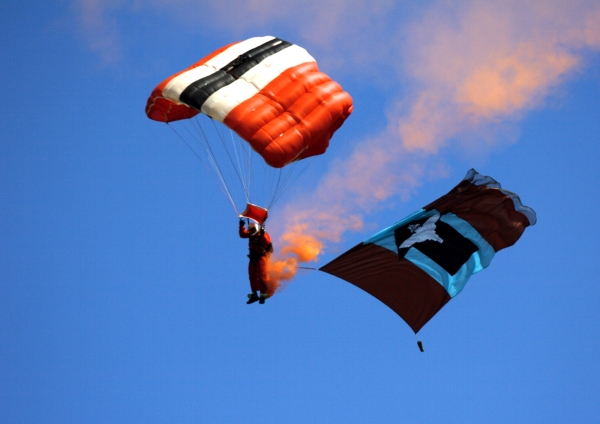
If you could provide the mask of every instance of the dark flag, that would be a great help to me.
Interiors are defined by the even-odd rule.
[[[536,216],[533,210],[523,205],[516,194],[501,188],[500,184],[490,177],[484,177],[471,168],[463,181],[447,194],[406,218],[379,232],[319,269],[339,277],[359,287],[377,298],[401,316],[416,333],[453,297],[461,291],[471,275],[488,266],[496,252],[515,243],[527,227],[536,223]]]

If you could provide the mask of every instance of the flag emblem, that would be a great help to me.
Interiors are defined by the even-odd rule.
[[[414,221],[398,228],[393,232],[398,250],[399,259],[404,258],[410,248],[415,248],[435,262],[447,272],[451,275],[455,275],[460,269],[478,249],[474,243],[460,233],[450,225],[440,220],[440,215],[437,214],[433,216]]]

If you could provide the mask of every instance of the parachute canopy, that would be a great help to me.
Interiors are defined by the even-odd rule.
[[[404,219],[374,235],[319,269],[343,279],[370,293],[384,303],[405,320],[412,330],[416,333],[451,299],[463,289],[471,275],[487,267],[497,251],[512,245],[519,239],[526,227],[536,223],[536,214],[532,209],[523,205],[516,194],[501,188],[500,184],[490,177],[482,176],[472,168],[463,180],[447,194]]]
[[[291,162],[324,153],[334,132],[340,127],[353,110],[352,99],[340,86],[324,73],[319,72],[315,59],[303,48],[271,36],[252,38],[220,48],[183,71],[166,79],[155,88],[147,102],[146,113],[153,120],[168,122],[190,118],[201,112],[231,128],[273,167],[280,168]]]

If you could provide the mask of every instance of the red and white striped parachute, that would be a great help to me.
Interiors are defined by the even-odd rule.
[[[155,88],[147,102],[146,113],[150,119],[163,122],[169,122],[191,118],[201,112],[229,127],[251,146],[271,167],[280,168],[295,161],[324,153],[334,132],[340,127],[353,110],[352,99],[340,86],[324,73],[319,72],[315,59],[303,48],[271,36],[252,38],[220,48],[184,70],[166,79]]]

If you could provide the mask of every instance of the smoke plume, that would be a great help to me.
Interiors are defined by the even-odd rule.
[[[514,123],[530,110],[541,107],[563,81],[585,66],[588,55],[600,47],[600,3],[596,0],[508,0],[500,2],[492,0],[449,2],[440,0],[416,5],[388,0],[291,0],[283,3],[272,0],[242,0],[197,2],[190,0],[150,0],[146,2],[119,0],[73,0],[74,9],[79,11],[79,20],[92,48],[108,60],[118,56],[120,46],[115,16],[117,11],[128,7],[132,11],[152,10],[164,20],[171,19],[177,28],[186,21],[189,30],[209,25],[238,39],[245,36],[271,34],[277,28],[283,29],[314,54],[322,68],[337,81],[350,74],[368,84],[392,88],[386,104],[388,120],[386,130],[359,142],[350,155],[334,163],[313,192],[300,203],[287,205],[279,216],[287,217],[275,225],[280,235],[276,255],[269,261],[272,289],[292,279],[301,264],[313,266],[329,245],[339,242],[346,232],[362,230],[365,215],[396,197],[406,198],[428,177],[444,175],[444,167],[435,156],[455,140],[480,140],[478,147],[489,149],[495,142],[494,128],[503,122]],[[354,110],[373,106],[356,102]]]
[[[501,122],[515,120],[529,110],[540,106],[558,85],[584,65],[587,51],[600,48],[600,5],[593,2],[568,3],[559,1],[505,2],[479,1],[464,3],[462,7],[450,10],[443,5],[434,5],[419,22],[413,22],[403,34],[411,42],[400,46],[399,60],[403,65],[403,73],[409,77],[415,88],[409,98],[391,112],[388,127],[381,135],[361,141],[350,156],[334,165],[319,184],[309,201],[288,207],[283,215],[287,217],[279,243],[279,254],[271,261],[270,276],[274,286],[293,277],[299,265],[316,263],[329,244],[339,242],[345,232],[362,230],[363,216],[393,196],[408,197],[426,176],[436,172],[431,166],[433,155],[447,147],[450,140],[466,135],[480,139],[489,144],[491,127]],[[442,166],[438,175],[445,174]]]

